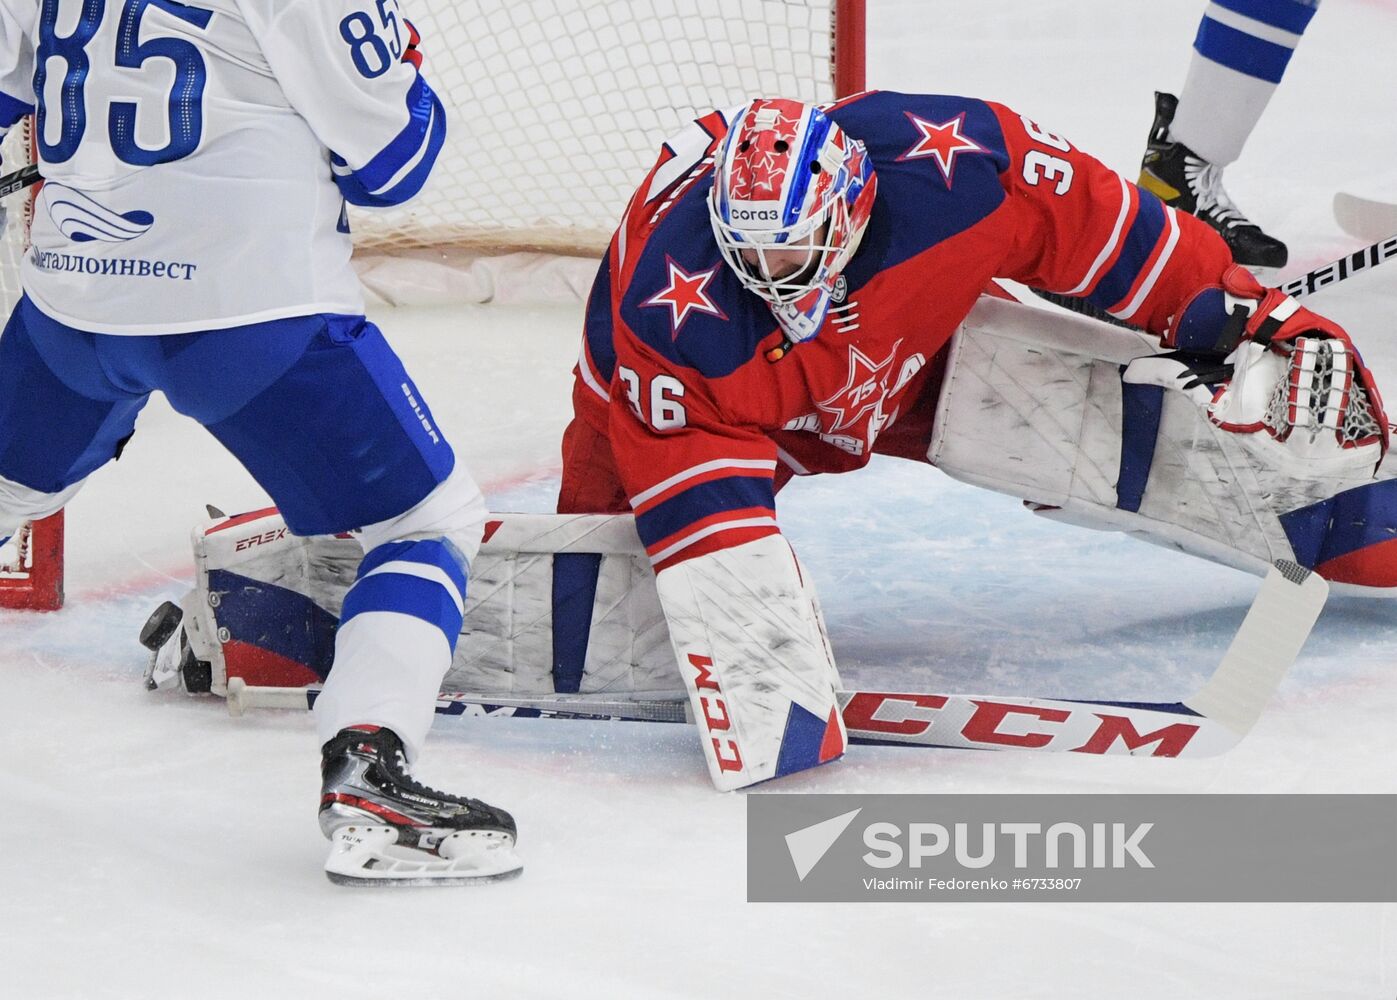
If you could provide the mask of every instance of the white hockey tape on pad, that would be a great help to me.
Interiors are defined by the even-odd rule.
[[[1300,466],[1281,459],[1278,444],[1266,433],[1231,433],[1206,418],[1212,393],[1202,386],[1185,391],[1184,364],[1160,354],[1151,339],[1082,316],[993,299],[981,299],[953,341],[928,458],[953,478],[1027,500],[1043,515],[1084,526],[1123,531],[1152,542],[1263,575],[1275,560],[1298,560],[1279,517],[1372,480],[1372,465],[1310,463]],[[1352,592],[1386,595],[1387,591],[1352,586]]]

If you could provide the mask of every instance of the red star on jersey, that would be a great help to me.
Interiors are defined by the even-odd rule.
[[[707,270],[689,274],[667,254],[668,285],[642,303],[641,307],[666,306],[671,310],[673,336],[676,340],[684,321],[693,313],[707,314],[726,320],[727,316],[706,292],[706,288],[721,264],[716,264]]]
[[[989,149],[981,145],[962,131],[965,117],[965,112],[941,124],[928,121],[908,112],[904,112],[921,136],[908,150],[898,157],[899,161],[930,157],[934,158],[942,173],[948,189],[951,187],[957,154],[990,153]]]
[[[827,432],[833,434],[854,426],[870,411],[878,411],[886,395],[889,376],[902,341],[898,340],[883,361],[876,363],[852,345],[849,349],[849,373],[845,386],[828,399],[816,403],[817,408],[834,416],[834,423]]]

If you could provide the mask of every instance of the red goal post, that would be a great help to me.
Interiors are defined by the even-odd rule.
[[[64,599],[64,512],[60,511],[47,519],[22,525],[18,532],[0,549],[0,609],[7,608],[47,611],[60,609]],[[7,229],[0,241],[0,301],[6,320],[19,296],[19,261],[26,245],[35,191],[31,188],[11,195],[6,206],[9,216]],[[0,150],[0,170],[7,173],[34,162],[32,119],[25,119],[12,128]]]
[[[633,188],[653,161],[661,142],[713,107],[730,107],[761,95],[827,102],[865,87],[865,0],[565,0],[403,0],[402,7],[423,34],[424,72],[448,110],[448,138],[425,190],[408,205],[385,211],[351,211],[357,266],[376,296],[405,303],[437,279],[417,277],[457,260],[527,251],[586,257],[601,255]],[[56,522],[35,526],[15,567],[14,545],[0,552],[0,607],[55,608],[63,596],[62,514]],[[16,219],[17,194],[10,201],[11,223],[0,248],[0,303],[7,315],[19,293],[18,266],[28,228]],[[13,135],[4,143],[4,173],[27,163],[29,144]]]

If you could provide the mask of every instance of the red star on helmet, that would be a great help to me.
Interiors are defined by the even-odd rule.
[[[706,287],[713,278],[721,262],[706,270],[690,274],[666,254],[668,285],[642,303],[641,307],[664,306],[670,308],[673,336],[676,340],[684,321],[692,314],[707,314],[726,320],[727,316],[706,291]]]
[[[870,411],[878,410],[886,396],[889,376],[902,341],[900,338],[893,346],[886,358],[880,362],[875,362],[852,345],[849,349],[849,373],[845,386],[828,399],[816,403],[817,408],[834,416],[834,424],[828,429],[831,434],[854,426]]]
[[[920,135],[916,142],[897,159],[901,161],[930,157],[936,160],[948,188],[951,187],[956,158],[959,154],[990,153],[988,149],[963,133],[965,112],[943,123],[933,123],[908,112],[904,112]]]

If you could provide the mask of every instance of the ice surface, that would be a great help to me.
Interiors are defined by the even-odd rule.
[[[1397,990],[1397,930],[1392,906],[1015,904],[803,906],[744,903],[744,796],[712,793],[692,731],[676,726],[516,720],[440,721],[421,769],[426,781],[500,802],[520,820],[523,879],[477,890],[365,893],[333,887],[322,877],[314,735],[309,716],[271,712],[232,721],[215,701],[146,694],[136,634],[149,609],[189,586],[188,531],[209,501],[231,511],[261,505],[261,493],[200,429],[154,402],[122,461],[96,475],[69,512],[69,608],[51,617],[0,612],[0,802],[0,995],[7,998],[438,997],[1391,997]],[[1215,665],[1257,585],[1253,578],[1153,548],[1039,521],[1010,499],[968,490],[921,466],[884,461],[857,475],[796,483],[780,497],[782,522],[819,586],[846,678],[898,687],[1164,699],[1186,694]],[[1397,717],[1397,616],[1387,603],[1334,599],[1300,662],[1253,733],[1228,756],[1199,762],[855,748],[841,764],[773,786],[771,791],[992,792],[1396,792],[1393,719]],[[870,82],[888,88],[968,93],[1004,100],[1133,176],[1151,114],[1151,90],[1180,84],[1202,2],[870,0]],[[1291,276],[1354,248],[1329,217],[1334,190],[1394,191],[1390,60],[1397,19],[1392,3],[1329,0],[1316,17],[1266,118],[1226,180],[1238,203],[1292,246]],[[385,312],[379,318],[497,508],[549,509],[580,319],[578,308],[487,308]],[[1348,325],[1385,386],[1397,385],[1396,263],[1317,296],[1312,303]]]

